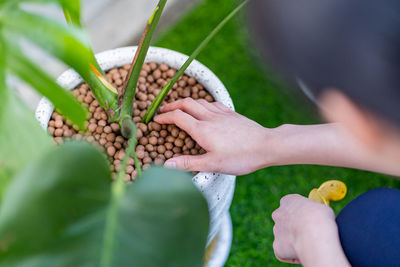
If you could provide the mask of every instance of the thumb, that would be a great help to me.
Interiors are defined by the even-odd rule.
[[[194,156],[187,155],[175,157],[168,160],[164,163],[164,167],[168,168],[185,170],[188,171],[207,171],[207,166],[209,162],[209,158],[207,153],[202,155]]]

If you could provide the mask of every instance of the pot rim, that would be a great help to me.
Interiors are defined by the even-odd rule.
[[[209,91],[217,101],[221,102],[234,111],[234,106],[226,88],[216,75],[204,65],[195,59],[189,66],[185,72],[186,75],[193,77],[207,89],[211,87],[216,88],[217,94],[211,91]],[[115,67],[120,67],[124,64],[118,64],[121,60],[121,56],[124,57],[126,62],[130,64],[138,46],[128,46],[104,51],[96,54],[96,58],[98,61],[101,68],[106,71]],[[154,54],[161,54],[163,59],[157,62],[159,64],[163,63],[177,69],[185,62],[188,56],[176,51],[165,48],[150,46],[145,62],[153,61]],[[43,128],[46,129],[49,120],[54,107],[48,99],[44,97],[40,100],[35,113],[35,116]],[[61,74],[57,79],[57,83],[64,88],[68,90],[71,90],[84,81],[74,69],[68,69]],[[216,173],[208,172],[200,172],[192,178],[193,180],[206,186],[207,182],[213,180],[209,178],[216,175]],[[43,109],[50,110],[49,114],[45,114]],[[170,59],[172,57],[176,58],[172,63]],[[116,58],[112,58],[113,55],[118,57]]]
[[[209,172],[200,172],[192,178],[193,182],[202,193],[207,200],[210,214],[210,226],[215,226],[210,228],[208,240],[210,242],[217,232],[220,224],[223,210],[229,208],[233,195],[235,184],[235,176]],[[224,104],[231,109],[235,110],[229,94],[224,85],[212,71],[195,59],[186,70],[185,74],[196,79],[200,83],[212,94],[215,100]],[[106,71],[115,67],[120,67],[126,64],[130,64],[138,46],[129,46],[109,50],[96,54],[96,58],[101,68]],[[145,62],[149,62],[153,61],[159,64],[164,63],[173,68],[179,69],[189,56],[169,49],[157,47],[150,47],[146,57]],[[84,81],[79,74],[72,69],[68,69],[61,74],[57,79],[57,83],[68,90],[71,90]],[[49,100],[43,97],[38,104],[36,111],[35,116],[45,130],[54,108]]]

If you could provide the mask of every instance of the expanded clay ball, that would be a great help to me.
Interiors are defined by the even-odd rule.
[[[133,120],[136,124],[138,144],[136,148],[136,154],[140,164],[144,170],[152,164],[161,165],[168,159],[182,155],[198,155],[206,152],[185,132],[174,125],[162,125],[152,121],[147,125],[141,122],[146,110],[165,84],[175,75],[176,70],[165,64],[144,63],[140,76],[133,109]],[[87,128],[87,132],[79,131],[78,127],[67,120],[59,112],[54,111],[48,124],[48,133],[54,137],[54,141],[59,144],[68,139],[85,140],[103,149],[110,159],[110,171],[117,172],[121,167],[121,163],[125,155],[127,141],[121,134],[119,124],[108,119],[107,114],[94,97],[87,84],[82,83],[71,92],[82,104],[86,105],[89,112]],[[195,78],[184,75],[178,81],[171,90],[163,103],[169,103],[187,97],[197,99],[201,98],[212,103],[213,98]],[[127,64],[120,68],[114,68],[107,72],[106,77],[120,90],[131,66]],[[127,182],[136,179],[137,172],[133,158],[129,158],[125,178]]]

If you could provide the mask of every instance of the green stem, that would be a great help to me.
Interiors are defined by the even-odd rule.
[[[123,118],[132,118],[132,108],[138,81],[143,64],[149,48],[151,39],[154,33],[158,23],[167,0],[160,0],[158,4],[153,13],[149,19],[136,52],[132,63],[131,68],[128,74],[128,78],[125,82],[124,87],[124,91],[119,101],[121,106],[120,120],[121,128],[123,128],[122,121],[123,123]]]
[[[136,164],[137,157],[135,151],[136,146],[137,142],[136,137],[136,128],[133,122],[131,120],[131,136],[128,142],[128,145],[125,151],[125,155],[121,164],[121,167],[118,173],[117,178],[112,184],[111,191],[111,198],[109,206],[107,212],[106,223],[104,235],[104,239],[100,262],[100,266],[104,267],[108,267],[112,265],[113,255],[115,247],[115,238],[118,225],[119,209],[121,201],[126,189],[126,184],[124,179],[127,165],[130,156],[133,155]],[[138,166],[136,165],[138,176],[141,172],[140,165]]]
[[[142,120],[146,124],[150,122],[154,115],[157,111],[162,102],[167,95],[170,90],[173,86],[184,73],[184,72],[192,62],[203,49],[211,40],[223,27],[226,23],[240,11],[250,0],[246,0],[237,7],[215,27],[212,31],[199,45],[193,52],[179,70],[174,76],[163,88],[157,96],[153,101],[146,112]]]

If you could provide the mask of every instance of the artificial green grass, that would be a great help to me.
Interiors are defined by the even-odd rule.
[[[280,198],[287,194],[297,193],[306,196],[313,187],[317,187],[327,179],[340,179],[348,185],[348,194],[345,199],[332,205],[336,212],[340,211],[349,201],[365,191],[378,187],[389,187],[400,188],[400,181],[381,175],[368,172],[341,168],[314,166],[283,166],[264,169],[248,175],[237,177],[235,193],[230,213],[232,217],[234,234],[231,252],[226,266],[276,266],[287,265],[276,260],[272,248],[273,236],[272,231],[273,223],[270,215],[279,205]],[[287,91],[277,82],[274,76],[265,71],[257,62],[257,54],[249,43],[248,31],[242,16],[229,23],[197,58],[201,62],[210,68],[221,80],[229,91],[235,105],[236,111],[250,118],[267,127],[275,127],[285,123],[309,124],[320,122],[314,109],[306,106],[311,104],[295,91]],[[155,45],[176,50],[189,55],[194,49],[218,22],[236,6],[237,0],[205,0],[190,12],[177,24],[163,33]]]

